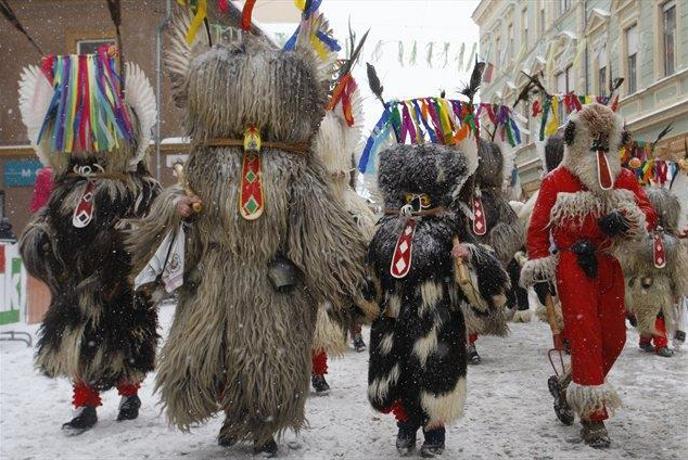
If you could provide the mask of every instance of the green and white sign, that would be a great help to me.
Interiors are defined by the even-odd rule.
[[[24,314],[26,307],[26,294],[27,276],[19,253],[17,244],[10,244],[0,243],[0,326],[24,321]]]

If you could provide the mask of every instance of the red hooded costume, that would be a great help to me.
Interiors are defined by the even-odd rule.
[[[591,103],[572,116],[565,132],[566,147],[562,164],[544,178],[531,218],[527,234],[527,248],[529,259],[520,275],[524,285],[555,280],[562,307],[564,322],[571,348],[572,383],[567,391],[567,399],[571,407],[583,420],[600,421],[608,417],[607,410],[620,406],[619,396],[604,380],[625,344],[624,276],[615,255],[629,239],[637,239],[655,225],[655,213],[632,172],[621,167],[616,153],[622,137],[622,120],[605,106]]]

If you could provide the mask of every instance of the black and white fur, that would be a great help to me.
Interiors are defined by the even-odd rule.
[[[450,206],[471,172],[465,156],[448,146],[426,145],[397,145],[381,152],[378,181],[386,208],[401,208],[405,192],[426,193],[431,197],[432,205],[448,207],[443,214],[419,218],[414,236],[412,267],[404,279],[394,279],[389,271],[397,239],[404,226],[405,217],[390,214],[383,218],[369,248],[368,258],[371,274],[377,287],[377,297],[382,313],[372,326],[371,333],[368,397],[371,404],[378,411],[388,410],[397,401],[401,401],[413,424],[431,429],[451,422],[461,416],[466,395],[466,337],[462,306],[466,306],[466,299],[455,279],[455,265],[451,253],[454,236],[470,247],[470,266],[477,275],[477,286],[490,311],[496,309],[508,283],[507,275],[490,251],[472,242],[461,216]]]

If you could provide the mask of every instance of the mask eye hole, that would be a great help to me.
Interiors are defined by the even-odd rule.
[[[414,194],[410,193],[404,193],[404,202],[408,204],[412,202],[414,197]]]
[[[421,206],[424,209],[430,207],[431,203],[430,197],[426,194],[424,193],[419,195]]]

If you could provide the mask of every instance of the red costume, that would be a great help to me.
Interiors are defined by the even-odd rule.
[[[605,107],[593,104],[572,116],[565,134],[567,147],[562,164],[544,178],[527,232],[527,248],[529,259],[521,274],[523,285],[555,280],[562,307],[564,322],[571,349],[572,383],[565,394],[569,404],[582,420],[599,421],[608,418],[607,411],[621,405],[615,390],[604,381],[625,344],[624,275],[614,254],[626,240],[640,237],[650,227],[654,227],[655,215],[651,205],[631,171],[621,168],[615,153],[621,137],[621,119]],[[621,228],[610,231],[603,221],[609,215],[622,222]],[[549,253],[553,242],[557,253]]]

